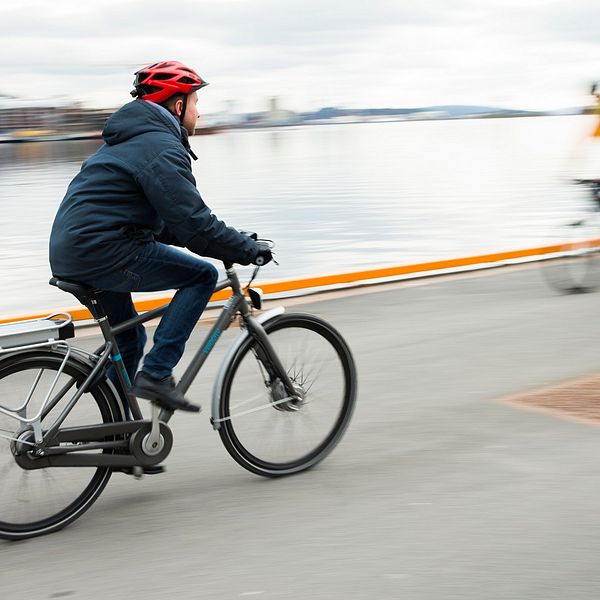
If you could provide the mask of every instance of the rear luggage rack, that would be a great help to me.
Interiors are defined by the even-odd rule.
[[[13,322],[0,325],[0,352],[12,349],[40,344],[45,344],[73,338],[75,333],[71,315],[67,313],[54,313],[44,318],[32,319],[24,321]]]
[[[55,313],[46,317],[17,322],[13,322],[0,325],[0,355],[13,353],[46,346],[61,347],[64,351],[64,356],[37,413],[29,418],[26,416],[29,403],[38,385],[41,376],[44,369],[41,368],[26,398],[16,407],[10,407],[0,404],[0,413],[17,420],[24,427],[23,431],[29,428],[33,430],[35,444],[43,442],[43,432],[41,424],[42,416],[59,379],[62,374],[71,354],[71,346],[64,340],[74,337],[75,333],[71,315],[67,313]],[[13,441],[17,438],[0,433],[0,438],[5,438]],[[25,442],[33,446],[32,442]]]

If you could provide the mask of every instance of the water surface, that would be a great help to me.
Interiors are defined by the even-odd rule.
[[[270,266],[264,270],[263,280],[349,271],[380,266],[513,249],[552,242],[556,225],[583,205],[583,196],[567,181],[574,172],[570,157],[593,122],[589,117],[542,117],[534,118],[349,124],[238,131],[193,138],[193,146],[200,159],[193,166],[202,197],[218,216],[235,227],[253,230],[276,241],[279,267]],[[0,250],[0,314],[74,304],[73,299],[48,285],[47,241],[53,217],[71,178],[77,173],[83,160],[98,147],[98,141],[0,145],[0,207],[3,215]]]

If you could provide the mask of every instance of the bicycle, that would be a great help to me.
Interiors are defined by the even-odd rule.
[[[558,236],[560,240],[555,256],[540,263],[545,280],[552,288],[563,293],[582,293],[594,291],[600,286],[600,179],[587,179],[585,180],[574,180],[576,184],[585,186],[589,192],[589,202],[585,208],[584,214],[579,218],[560,226]]]
[[[7,464],[0,464],[0,538],[16,540],[58,531],[82,515],[98,498],[115,470],[129,468],[139,475],[144,466],[155,465],[167,459],[174,439],[168,423],[174,413],[151,403],[151,418],[145,420],[135,397],[128,392],[129,410],[106,375],[109,365],[114,365],[123,389],[132,390],[114,335],[164,314],[168,303],[112,328],[101,305],[101,292],[77,283],[52,278],[49,283],[72,294],[91,310],[105,341],[94,353],[72,346],[68,341],[76,334],[69,314],[53,314],[45,318],[0,326],[0,419],[0,436],[11,449]],[[176,386],[185,394],[223,332],[238,318],[241,331],[225,356],[214,385],[210,420],[232,458],[252,473],[267,477],[277,477],[299,473],[316,465],[332,451],[348,426],[356,400],[356,370],[350,349],[340,334],[324,320],[308,314],[286,314],[282,306],[254,316],[262,306],[261,290],[249,287],[261,267],[256,267],[247,287],[243,290],[233,264],[224,263],[227,278],[218,284],[216,290],[231,288],[233,292]]]

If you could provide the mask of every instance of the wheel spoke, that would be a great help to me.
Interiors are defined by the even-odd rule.
[[[51,400],[49,400],[47,404],[42,413],[42,419],[44,419],[65,395],[73,386],[76,382],[75,378],[73,378],[65,384]]]

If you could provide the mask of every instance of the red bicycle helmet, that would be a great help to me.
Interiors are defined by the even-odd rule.
[[[162,103],[175,94],[180,93],[187,95],[208,85],[195,71],[177,61],[163,61],[144,68],[135,73],[134,90],[130,93],[134,97],[138,97],[158,104]]]

